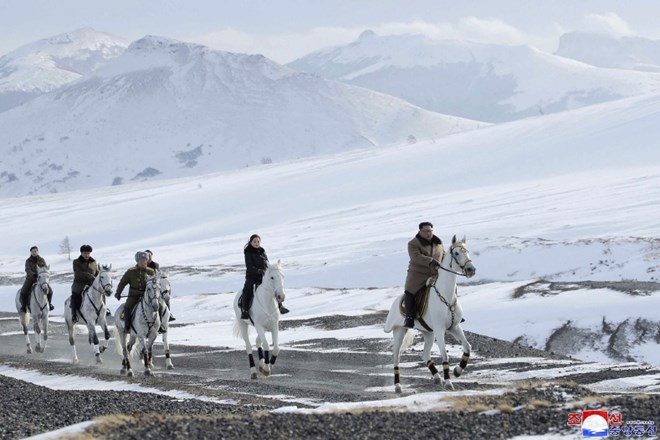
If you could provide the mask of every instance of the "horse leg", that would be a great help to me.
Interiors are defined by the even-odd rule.
[[[455,367],[453,372],[455,377],[459,377],[463,371],[466,367],[469,360],[470,355],[471,351],[471,346],[467,340],[463,331],[460,325],[456,325],[453,329],[449,331],[456,340],[460,341],[463,349],[463,354],[459,366]]]
[[[165,359],[166,367],[169,371],[170,370],[174,368],[170,357],[170,352],[168,338],[168,329],[166,329],[166,331],[162,334],[163,346],[165,353]]]
[[[131,355],[134,345],[136,341],[134,336],[130,335],[127,342],[126,341],[125,347],[126,347],[124,352],[126,361],[127,377],[133,377],[134,375],[131,365],[130,358],[131,360]],[[125,338],[125,333],[123,337]]]
[[[141,350],[141,354],[143,358],[143,361],[145,368],[144,374],[147,376],[151,376],[152,372],[149,363],[149,357],[147,341],[144,337],[138,336],[139,342],[140,340]]]
[[[246,352],[248,356],[249,366],[251,375],[251,379],[256,380],[258,377],[254,359],[252,351],[252,347],[251,343],[249,339],[249,328],[247,324],[242,320],[238,318],[241,315],[237,315],[237,323],[240,333],[240,334],[244,341]]]
[[[273,344],[272,354],[270,358],[270,366],[271,372],[274,365],[275,363],[280,350],[279,345],[279,332],[278,325],[276,325],[273,330],[272,332]]]
[[[101,358],[101,353],[99,347],[99,341],[96,332],[95,324],[88,321],[87,327],[89,332],[88,339],[89,343],[93,345],[93,349],[96,359],[96,364],[102,364],[103,362]]]
[[[40,317],[36,316],[35,315],[34,325],[34,329],[36,341],[35,351],[38,353],[42,353],[42,346],[41,344],[42,340],[41,329],[39,321]]]
[[[400,382],[400,370],[399,365],[401,348],[403,341],[405,335],[407,330],[406,328],[397,326],[393,328],[393,355],[394,377],[394,388],[396,393],[402,393],[402,388]]]
[[[74,336],[75,332],[75,324],[73,324],[71,320],[71,316],[65,314],[65,323],[66,323],[69,336],[69,343],[71,347],[72,351],[72,364],[78,364],[79,361],[75,344],[75,340]]]
[[[100,348],[100,353],[104,353],[107,349],[109,344],[110,334],[107,323],[105,319],[103,319],[101,323],[101,326],[104,333],[104,338],[103,344]],[[102,313],[104,313],[103,310]]]
[[[48,340],[48,316],[46,315],[42,324],[43,330],[43,335],[44,341],[42,349],[42,352],[44,352],[46,348]]]
[[[265,335],[265,329],[261,326],[254,326],[258,334],[257,341],[260,341],[261,345],[258,349],[259,357],[259,369],[263,375],[268,376],[270,375],[269,354],[270,348],[267,339]]]
[[[24,334],[27,347],[27,352],[28,354],[32,353],[31,341],[30,341],[28,328],[30,316],[28,311],[25,313],[21,313],[20,316],[20,320]]]
[[[454,391],[454,386],[450,379],[449,372],[448,354],[447,353],[445,343],[445,336],[444,332],[440,331],[435,334],[436,342],[439,350],[442,363],[444,384],[446,388],[450,388]]]
[[[442,383],[442,379],[434,363],[431,358],[431,352],[434,341],[434,332],[423,332],[424,342],[424,346],[422,358],[432,375],[435,384]]]

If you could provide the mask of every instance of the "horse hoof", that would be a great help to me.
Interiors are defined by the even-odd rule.
[[[128,370],[127,373],[127,377],[133,377],[134,375],[133,371],[132,370]]]
[[[457,366],[456,366],[453,371],[454,376],[456,377],[460,377],[460,374],[461,376],[463,369]]]
[[[253,380],[257,380],[258,376],[256,372],[255,372],[251,374],[251,379]]]
[[[263,368],[260,365],[259,370],[264,376],[269,376],[270,374],[270,370]]]
[[[442,379],[439,374],[435,374],[433,377],[434,384],[440,384],[442,383]]]
[[[72,364],[77,365],[79,364],[79,360],[78,358],[75,358],[72,360]]]
[[[445,388],[453,390],[455,390],[453,383],[449,380],[446,380],[445,383]]]
[[[103,364],[103,361],[100,356],[97,356],[96,359],[96,364]]]
[[[32,350],[29,346],[27,349],[27,353],[30,354],[32,353]]]
[[[170,364],[171,365],[167,365],[167,369],[169,370],[173,370],[174,368],[174,366]]]
[[[147,371],[146,369],[144,373],[145,375],[146,376],[151,376],[154,374],[150,371],[152,370],[147,369]]]
[[[126,369],[122,368],[120,371],[120,375],[123,376],[127,374],[127,373]]]
[[[400,394],[402,393],[402,388],[400,384],[395,384],[395,393]]]
[[[104,353],[105,352],[107,347],[101,346],[100,348],[99,346],[99,351],[100,353]]]

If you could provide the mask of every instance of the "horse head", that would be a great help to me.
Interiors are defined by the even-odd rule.
[[[48,285],[50,273],[49,270],[49,266],[37,266],[37,283],[43,291],[48,292]]]
[[[159,303],[161,296],[160,277],[157,272],[157,274],[153,276],[148,276],[146,282],[146,287],[145,291],[144,296],[145,301],[150,305],[153,310],[157,311],[159,307]]]
[[[97,277],[99,285],[100,285],[103,292],[107,297],[111,296],[113,292],[112,287],[112,278],[111,274],[112,264],[108,265],[101,265],[101,268]]]
[[[469,278],[476,274],[476,268],[473,264],[466,246],[466,239],[464,235],[461,241],[457,240],[456,235],[454,235],[449,250],[451,257],[450,268],[453,264],[455,262],[463,272],[464,275]]]
[[[283,302],[285,300],[284,285],[284,276],[282,268],[279,260],[275,265],[269,265],[263,277],[263,283],[269,285],[272,290],[273,290],[275,299],[279,302]]]
[[[168,297],[171,293],[171,285],[169,281],[168,274],[169,276],[168,272],[158,272],[160,281],[160,289],[161,295],[163,298]]]

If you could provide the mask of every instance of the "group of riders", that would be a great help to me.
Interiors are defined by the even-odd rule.
[[[427,279],[437,272],[444,253],[444,249],[441,240],[433,234],[433,225],[429,222],[421,222],[419,226],[419,232],[408,244],[408,253],[410,258],[405,285],[404,306],[406,313],[404,327],[413,328],[417,310],[416,301],[416,294],[424,290]],[[153,260],[153,254],[149,249],[135,253],[136,265],[128,269],[122,277],[117,287],[115,297],[120,300],[122,291],[128,284],[129,290],[124,310],[125,330],[130,333],[131,311],[145,292],[147,279],[161,269],[159,264]],[[261,284],[268,265],[268,258],[265,250],[261,245],[261,237],[254,233],[244,247],[246,277],[239,305],[241,309],[241,319],[250,320],[249,312],[256,288]],[[80,256],[73,261],[74,280],[72,285],[71,308],[73,323],[77,322],[78,314],[82,301],[83,291],[92,284],[99,271],[96,261],[91,257],[92,247],[87,244],[80,246]],[[30,290],[37,281],[38,267],[46,267],[46,261],[40,255],[36,245],[30,249],[31,256],[26,260],[25,266],[26,278],[21,289],[20,299],[21,303],[21,312],[25,313],[30,295]],[[47,296],[50,310],[54,309],[52,302],[53,291],[49,284]],[[279,303],[280,314],[288,314],[289,310]],[[170,321],[176,320],[170,312]],[[165,304],[170,307],[168,297]]]
[[[130,318],[132,309],[142,296],[146,288],[146,281],[148,276],[154,276],[160,269],[159,264],[153,260],[153,253],[149,250],[136,252],[135,256],[136,266],[128,269],[119,282],[115,296],[119,300],[124,289],[128,284],[129,290],[124,316],[127,332],[130,332]],[[72,262],[74,277],[71,290],[71,299],[70,303],[72,322],[77,324],[83,299],[83,292],[92,285],[99,272],[97,262],[91,255],[93,249],[91,245],[85,244],[80,247],[80,256]],[[38,267],[47,267],[45,259],[39,255],[39,250],[37,246],[33,246],[30,250],[31,256],[26,260],[25,267],[26,277],[20,292],[20,312],[25,313],[29,304],[31,287],[37,282]],[[47,296],[50,312],[55,308],[52,302],[53,290],[49,284]],[[166,308],[170,309],[170,299],[166,296],[165,301]],[[169,321],[175,321],[174,316],[170,313]]]
[[[116,290],[115,296],[118,301],[125,287],[129,285],[129,289],[123,315],[125,332],[129,333],[131,328],[131,311],[140,300],[145,292],[148,277],[154,276],[160,270],[160,266],[153,258],[153,254],[150,250],[138,251],[135,255],[136,265],[128,269],[121,278]],[[241,319],[250,320],[249,310],[252,304],[256,288],[262,283],[265,272],[268,266],[268,258],[265,251],[261,246],[261,237],[254,233],[244,247],[244,253],[246,269],[246,278],[239,304],[241,308]],[[96,261],[91,256],[93,249],[89,244],[85,244],[80,247],[80,256],[73,261],[73,267],[74,277],[71,289],[71,299],[70,304],[73,323],[77,322],[83,298],[83,291],[91,286],[99,272]],[[45,259],[39,255],[39,248],[33,245],[30,249],[30,257],[26,260],[25,267],[26,277],[20,292],[20,312],[25,313],[29,304],[31,288],[37,281],[38,267],[47,267]],[[53,291],[49,284],[47,296],[50,311],[55,310],[52,301]],[[279,310],[281,314],[289,313],[288,309],[279,303]],[[170,297],[165,297],[165,304],[170,310]],[[174,317],[170,311],[170,321],[175,321]]]

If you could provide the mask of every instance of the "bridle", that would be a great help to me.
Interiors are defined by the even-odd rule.
[[[102,275],[108,272],[103,270],[99,272],[98,279],[98,284],[101,284],[102,290],[96,287],[96,281],[89,286],[94,290],[101,294],[101,300],[103,297],[103,295],[110,296],[112,292],[112,282],[111,277],[109,283],[103,285],[103,279]],[[87,288],[83,290],[83,295],[88,298],[90,303],[96,312],[96,319],[98,320],[99,317],[103,308],[103,299],[101,306],[97,306],[92,296],[86,293],[90,290]],[[86,321],[85,317],[82,318]],[[81,309],[82,307],[82,301],[81,303]]]
[[[468,251],[464,246],[463,242],[458,242],[451,245],[449,251],[451,259],[449,265],[450,269],[445,268],[441,266],[438,267],[445,271],[459,276],[463,276],[467,277],[466,271],[466,267],[468,263],[472,262],[468,255]],[[463,265],[461,265],[457,258],[453,255],[453,250],[457,248],[461,251],[460,252],[467,256],[467,258]],[[460,272],[452,270],[454,261],[462,271]]]

